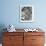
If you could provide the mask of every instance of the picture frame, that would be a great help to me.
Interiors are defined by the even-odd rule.
[[[34,20],[34,9],[33,5],[20,5],[20,22],[33,22]]]

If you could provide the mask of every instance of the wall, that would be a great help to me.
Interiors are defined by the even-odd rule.
[[[36,27],[39,27],[39,24],[41,28],[46,29],[46,0],[0,0],[0,32],[3,26],[3,28],[10,24],[12,24],[17,28],[28,28],[31,27],[29,28],[34,27],[32,28]],[[30,23],[21,23],[19,20],[19,14],[20,16],[19,11],[19,5],[25,5],[23,4],[27,5],[26,4],[35,6],[34,7],[34,15],[35,19],[34,22]],[[45,29],[44,31],[46,31]]]
[[[46,5],[46,0],[0,0],[1,8],[0,21],[0,26],[2,24],[6,26],[10,24],[12,24],[17,28],[25,28],[34,27],[38,27],[40,24],[41,27],[45,27],[46,29],[46,20],[45,22],[46,18],[46,7],[45,3]],[[35,6],[34,7],[34,13],[35,21],[31,23],[21,23],[19,20],[19,5],[25,5],[23,4],[27,5],[26,4]]]

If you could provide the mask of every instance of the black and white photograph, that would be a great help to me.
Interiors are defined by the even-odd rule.
[[[20,21],[23,22],[32,22],[33,20],[34,13],[34,9],[32,5],[21,5],[20,8]]]

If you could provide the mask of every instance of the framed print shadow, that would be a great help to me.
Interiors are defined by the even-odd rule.
[[[33,22],[34,18],[34,7],[31,5],[20,5],[20,22]]]

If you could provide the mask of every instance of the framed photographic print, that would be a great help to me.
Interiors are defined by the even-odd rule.
[[[20,22],[33,22],[34,16],[34,7],[31,5],[20,5]]]

